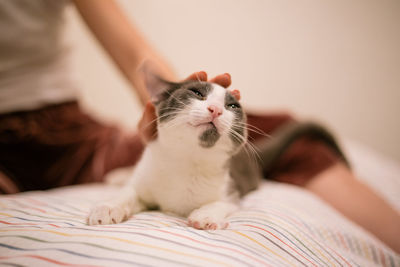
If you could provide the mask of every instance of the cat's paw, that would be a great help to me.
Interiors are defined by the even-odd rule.
[[[96,206],[91,210],[87,219],[87,224],[90,225],[116,224],[121,222],[127,218],[127,214],[126,210],[122,207],[109,204],[101,204]]]
[[[198,209],[196,210],[195,210],[189,215],[188,220],[188,225],[194,228],[201,230],[216,230],[228,228],[229,224],[225,219],[225,218],[220,216],[220,214],[215,214],[217,213],[207,211],[207,210]]]

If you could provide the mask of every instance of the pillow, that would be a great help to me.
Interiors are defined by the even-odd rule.
[[[298,187],[265,181],[259,189],[247,195],[241,202],[241,208],[229,217],[230,225],[227,230],[205,231],[188,227],[186,219],[172,215],[154,211],[137,214],[125,222],[117,225],[87,226],[85,220],[91,206],[98,201],[110,196],[118,191],[117,186],[93,185],[74,186],[41,192],[30,192],[0,197],[0,263],[7,264],[34,266],[41,266],[52,264],[74,266],[124,266],[128,264],[138,266],[322,266],[400,266],[400,257],[367,232],[344,217],[314,195]]]

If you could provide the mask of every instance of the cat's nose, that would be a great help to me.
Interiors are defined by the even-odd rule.
[[[209,110],[211,114],[213,119],[221,115],[222,115],[222,110],[221,108],[214,105],[210,105],[209,107],[208,105],[208,110]]]

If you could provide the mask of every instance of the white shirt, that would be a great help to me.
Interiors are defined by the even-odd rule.
[[[68,49],[64,43],[63,38],[64,10],[68,2],[67,0],[0,0],[0,113],[35,109],[46,105],[60,103],[76,99],[77,93],[70,75],[68,60]]]

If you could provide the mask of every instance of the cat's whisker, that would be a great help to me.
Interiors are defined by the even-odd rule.
[[[167,129],[178,126],[179,125],[187,121],[185,121],[182,117],[178,119],[176,118],[175,118],[168,123],[168,125],[167,125],[162,126],[166,129]]]
[[[257,127],[246,122],[238,122],[239,124],[244,125],[248,128],[250,128],[259,132],[259,133],[266,134],[268,134],[263,131],[263,130]]]
[[[249,131],[253,132],[266,137],[271,138],[271,135],[264,132],[264,131],[257,127],[244,122],[237,122],[240,124],[245,126],[248,130]]]
[[[186,124],[188,122],[187,118],[189,117],[182,117],[178,119],[176,119],[176,118],[170,122],[167,126],[163,125],[164,129],[167,129],[174,128],[180,125]]]
[[[175,112],[177,113],[170,113],[161,115],[147,123],[146,124],[144,127],[144,128],[148,127],[152,124],[160,119],[167,117],[171,115],[179,114],[179,112]]]
[[[177,108],[169,107],[167,108],[161,109],[160,112],[165,110],[169,111],[168,110],[180,111],[185,110],[181,108]]]
[[[248,157],[251,158],[250,154],[251,154],[249,150],[248,150],[246,146],[248,144],[244,143],[243,148]],[[241,140],[240,136],[236,136],[238,135],[232,132],[232,134],[233,138],[239,142],[239,143],[242,142],[242,138]]]
[[[234,130],[235,126],[231,127],[230,128],[230,123],[224,120],[222,120],[220,121],[222,125],[228,129],[229,129],[228,132],[233,134],[233,136],[237,138],[236,140],[240,143],[245,143],[247,141],[244,136],[241,135],[241,134]]]
[[[255,162],[256,160],[256,158],[261,161],[261,157],[259,155],[258,149],[242,135],[235,130],[234,128],[240,128],[238,127],[245,128],[241,125],[237,125],[229,129],[229,133],[240,143],[244,143],[244,149],[248,156],[254,160]],[[224,127],[229,126],[229,123],[225,121],[221,121],[224,126]],[[253,157],[250,156],[251,154]]]
[[[258,149],[250,142],[246,142],[243,147],[243,148],[246,152],[247,156],[248,154],[249,159],[253,161],[253,162],[257,162],[257,160],[261,160]]]
[[[253,162],[257,162],[257,159],[261,160],[260,159],[259,153],[252,143],[248,142],[244,143],[243,149],[247,155],[249,159],[253,161]],[[235,138],[240,138],[236,136],[235,134]]]
[[[168,108],[168,110],[173,110],[180,111],[175,113],[171,112],[163,115],[168,116],[171,114],[173,115],[176,114],[180,114],[188,116],[194,116],[196,118],[201,118],[205,116],[205,113],[200,111],[201,110],[192,110],[189,112],[182,112],[186,110],[185,109],[177,108]]]
[[[185,124],[187,120],[187,115],[183,117],[175,117],[167,124],[163,124],[163,129],[169,129],[175,127],[179,125]],[[153,120],[153,122],[160,119],[160,118],[167,117],[171,115],[177,114],[181,114],[182,116],[182,113],[178,112],[171,112],[167,114],[163,114],[163,115],[158,117],[157,119]],[[158,134],[156,133],[151,137],[154,137]]]
[[[246,142],[246,147],[252,150],[254,154],[257,157],[252,159],[255,159],[253,160],[259,159],[257,160],[262,161],[260,154],[259,156],[260,151],[259,150],[255,145],[250,142],[248,142],[247,144]]]

